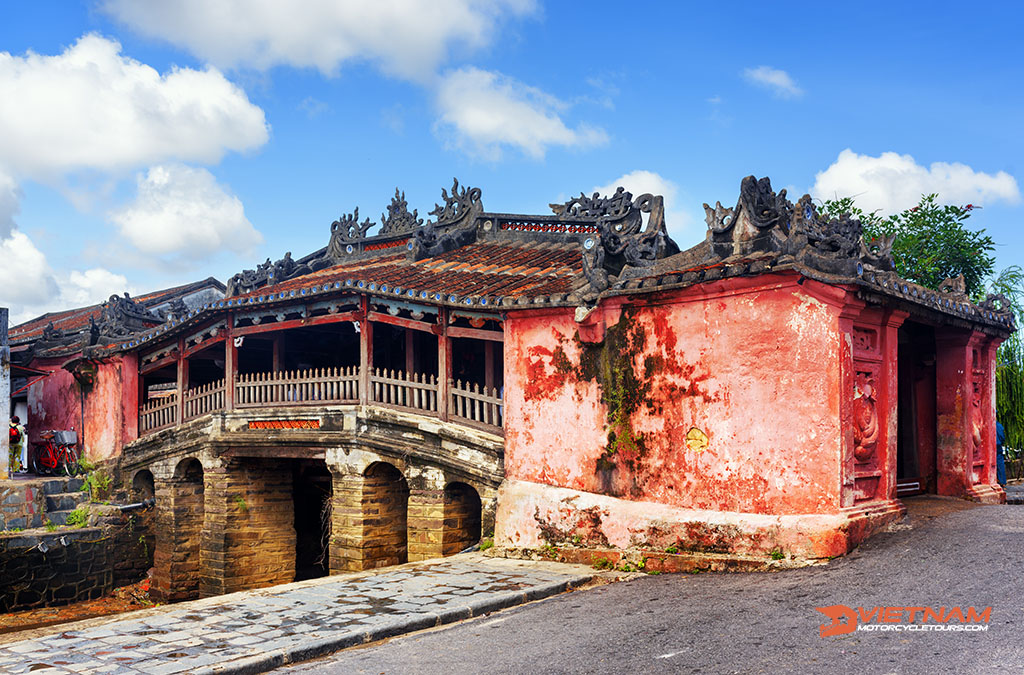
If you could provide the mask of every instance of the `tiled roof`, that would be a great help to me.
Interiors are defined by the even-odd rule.
[[[58,312],[51,312],[13,327],[9,331],[9,338],[14,345],[29,342],[40,337],[47,326],[52,322],[55,329],[68,333],[73,333],[88,327],[90,317],[98,321],[102,315],[103,307],[102,303]],[[204,280],[155,291],[133,298],[138,303],[146,307],[155,306],[208,284],[222,286],[221,282],[211,277]]]
[[[233,305],[247,303],[249,299],[327,284],[352,282],[351,286],[368,291],[370,283],[385,293],[397,288],[407,295],[412,290],[418,298],[429,299],[421,294],[465,297],[469,296],[501,298],[533,297],[571,292],[574,278],[581,273],[581,256],[577,245],[548,242],[479,242],[420,261],[407,260],[404,252],[337,265],[233,298]]]

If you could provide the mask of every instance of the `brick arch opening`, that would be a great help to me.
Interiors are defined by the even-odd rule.
[[[481,537],[482,503],[479,494],[471,485],[461,482],[451,482],[444,489],[444,518],[442,555],[453,555],[479,542]]]
[[[143,500],[155,497],[155,481],[153,473],[147,469],[142,469],[135,474],[132,480],[132,496],[134,499]]]
[[[205,518],[204,489],[204,471],[199,459],[187,458],[179,462],[174,471],[173,478],[156,487],[158,504],[157,511],[157,532],[152,594],[162,601],[174,601],[199,598],[200,572],[200,540]]]
[[[324,460],[307,460],[295,460],[293,467],[293,490],[294,524],[296,536],[296,552],[295,581],[325,576],[329,573],[331,519],[332,478]]]
[[[380,567],[408,562],[408,504],[410,491],[405,477],[397,468],[387,462],[374,462],[368,466],[363,475],[362,505],[363,525],[363,569]]]

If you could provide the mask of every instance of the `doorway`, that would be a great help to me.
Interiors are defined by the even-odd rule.
[[[936,492],[936,438],[937,428],[936,405],[936,349],[934,328],[909,320],[898,331],[898,379],[897,496],[902,497],[917,494]]]
[[[293,489],[296,541],[296,554],[295,581],[327,576],[329,572],[329,542],[331,530],[331,510],[332,478],[324,460],[299,460],[294,463],[293,476]]]

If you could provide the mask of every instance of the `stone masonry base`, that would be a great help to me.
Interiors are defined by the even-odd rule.
[[[678,552],[741,556],[756,560],[814,560],[846,554],[873,533],[905,514],[905,507],[896,500],[875,501],[829,514],[770,515],[693,510],[646,502],[633,502],[596,494],[522,481],[506,480],[499,489],[495,531],[495,547],[500,548],[558,549],[627,550],[661,552],[674,550]]]

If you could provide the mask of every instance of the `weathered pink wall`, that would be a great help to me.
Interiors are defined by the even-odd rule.
[[[29,409],[28,432],[30,445],[40,442],[40,433],[47,430],[81,429],[81,406],[78,386],[71,374],[59,366],[64,360],[37,360],[32,363],[32,367],[42,370],[53,371],[50,375],[32,385],[28,392],[28,405]]]
[[[641,394],[626,420],[609,411],[608,399],[628,401],[631,391],[605,392],[594,378],[594,352],[580,343],[572,310],[512,313],[506,323],[506,474],[508,478],[693,509],[784,515],[834,512],[840,508],[844,445],[840,411],[842,376],[839,366],[844,338],[839,327],[840,303],[822,301],[809,291],[812,282],[800,287],[795,275],[728,280],[624,303],[620,300],[607,301],[582,323],[607,327],[605,345],[618,341],[629,355],[605,370],[633,371]],[[619,442],[609,442],[609,430],[617,430]]]
[[[135,408],[131,407],[137,395],[137,375],[134,356],[129,356],[127,364],[119,356],[99,363],[93,385],[83,394],[71,373],[61,368],[62,361],[35,361],[33,367],[54,372],[33,386],[28,391],[29,413],[29,443],[40,442],[39,434],[46,430],[76,429],[79,435],[79,449],[93,461],[116,457],[124,443],[136,438],[137,420]]]

